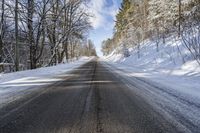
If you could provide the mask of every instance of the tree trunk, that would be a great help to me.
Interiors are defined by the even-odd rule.
[[[19,53],[18,38],[18,0],[16,0],[15,3],[15,70],[18,71],[19,71]]]
[[[36,67],[37,62],[36,59],[36,48],[34,42],[33,27],[33,21],[34,5],[34,0],[28,0],[28,40],[30,47],[30,67],[31,69],[35,69]]]
[[[65,6],[64,13],[64,27],[63,25],[64,29],[64,34],[69,34],[65,32],[69,29],[69,6],[68,8],[66,7]],[[68,61],[68,57],[69,59],[68,55],[69,57],[68,52],[68,37],[70,36],[67,36],[67,37],[63,42],[62,44],[63,46],[66,59],[67,63]],[[68,1],[64,0],[65,3]]]
[[[159,28],[156,28],[156,33],[157,31],[156,36],[156,47],[158,53],[159,51],[159,45],[160,37],[159,32]]]
[[[73,42],[71,40],[71,50],[70,55],[71,53],[71,59],[73,59]]]
[[[4,21],[4,8],[5,0],[2,0],[2,6],[1,4],[2,11],[1,16],[0,29],[0,63],[3,62],[3,35]]]
[[[58,56],[58,64],[62,63],[64,56],[65,51],[64,50],[60,52],[59,53],[59,49],[57,54]]]
[[[140,58],[140,45],[139,43],[137,47],[138,59]]]
[[[69,57],[68,52],[68,41],[67,39],[65,45],[64,43],[64,48],[66,60],[68,62]]]
[[[180,37],[181,33],[181,0],[179,0],[179,20],[178,33],[178,37]]]
[[[0,33],[0,63],[3,62],[3,44],[2,35]]]
[[[53,45],[53,51],[54,49],[54,48],[56,44],[57,38],[56,40],[57,35],[56,31],[56,27],[58,12],[58,3],[59,5],[58,0],[55,0],[55,4],[53,3],[54,4],[52,9],[53,11],[53,17],[52,15],[53,21],[53,32],[52,37]],[[57,63],[57,50],[55,49],[56,50],[51,52],[54,54],[55,51],[55,54],[55,55],[52,62],[55,66]]]

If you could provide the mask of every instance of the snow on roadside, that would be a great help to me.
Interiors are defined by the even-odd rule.
[[[115,51],[106,57],[103,57],[102,60],[108,62],[116,67],[124,70],[131,75],[135,77],[140,77],[145,78],[158,84],[161,84],[169,87],[186,95],[194,96],[200,98],[200,67],[198,63],[193,59],[191,55],[188,51],[184,46],[182,42],[169,37],[166,40],[166,44],[159,44],[159,50],[157,53],[156,43],[152,41],[146,40],[141,47],[140,52],[140,58],[138,58],[137,49],[131,49],[131,56],[125,59],[122,54],[116,54]],[[183,64],[183,57],[185,62]],[[179,47],[179,52],[178,50]]]
[[[151,105],[156,108],[156,110],[172,123],[182,130],[182,132],[199,132],[200,128],[200,81],[200,66],[192,57],[181,41],[175,40],[171,38],[166,38],[166,44],[159,44],[159,51],[156,50],[156,43],[148,40],[145,41],[140,50],[140,59],[138,56],[137,49],[129,49],[132,56],[124,58],[122,54],[117,53],[117,50],[115,50],[109,55],[101,59],[103,64],[112,72],[119,74],[120,79],[135,93],[140,96]]]
[[[105,62],[100,62],[111,72],[131,90],[133,94],[140,97],[150,105],[153,107],[155,112],[160,114],[161,115],[169,122],[176,126],[180,131],[181,132],[189,133],[196,132],[200,130],[199,123],[200,125],[200,99],[196,97],[193,97],[193,95],[185,95],[181,92],[157,82],[157,83],[153,81],[146,78],[147,74],[141,73],[137,75],[131,75],[134,73],[130,71],[130,68],[123,66],[120,67],[119,64],[116,66],[112,64]]]
[[[0,108],[4,106],[6,104],[22,97],[26,95],[36,91],[41,88],[41,86],[47,85],[62,80],[62,76],[66,76],[70,75],[68,72],[79,67],[85,63],[93,59],[92,57],[82,57],[77,61],[66,64],[60,64],[56,66],[41,68],[33,70],[22,71],[18,72],[4,74],[0,74]]]

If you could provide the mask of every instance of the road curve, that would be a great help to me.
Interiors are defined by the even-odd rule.
[[[103,66],[100,62],[94,60],[89,62],[72,72],[70,77],[64,77],[64,80],[46,87],[45,91],[43,91],[38,95],[30,95],[4,108],[5,111],[0,111],[0,133],[156,133],[167,132],[171,133],[180,131],[173,125],[166,120],[139,96],[135,94],[117,78]],[[19,105],[23,105],[19,109]]]

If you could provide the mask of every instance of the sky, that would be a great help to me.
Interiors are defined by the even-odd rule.
[[[97,52],[98,56],[102,56],[101,49],[101,43],[102,41],[112,37],[114,25],[115,19],[115,15],[116,15],[118,11],[122,0],[91,0],[89,4],[89,9],[92,14],[93,17],[91,17],[90,21],[93,27],[94,28],[90,31],[89,38],[90,39],[94,42]]]

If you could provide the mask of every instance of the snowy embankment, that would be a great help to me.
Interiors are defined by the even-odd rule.
[[[158,53],[155,42],[147,41],[141,46],[140,53],[140,58],[138,58],[138,54],[136,49],[130,49],[131,53],[131,56],[125,59],[122,54],[115,54],[115,51],[108,56],[103,58],[103,60],[113,65],[118,68],[122,69],[128,72],[130,76],[138,77],[142,77],[155,82],[159,84],[165,85],[176,90],[186,94],[195,96],[200,97],[200,65],[194,60],[189,52],[180,41],[172,41],[172,38],[168,38],[166,41],[166,44],[160,44]],[[183,59],[184,61],[186,63],[183,63]]]
[[[0,74],[0,108],[7,104],[24,96],[31,93],[36,91],[42,88],[42,86],[52,84],[58,81],[63,80],[62,77],[70,75],[69,72],[79,67],[93,58],[91,57],[82,57],[77,61],[65,64],[60,64],[56,66],[51,67],[39,68],[39,69],[23,71],[5,74]]]
[[[157,53],[156,42],[147,41],[141,46],[140,53],[140,58],[138,58],[138,54],[136,49],[130,49],[131,53],[131,57],[125,58],[120,54],[115,54],[115,51],[107,57],[103,57],[102,61],[103,61],[105,66],[110,70],[120,75],[122,81],[138,95],[143,97],[150,104],[154,107],[163,115],[176,126],[184,132],[195,132],[200,131],[200,68],[199,64],[193,59],[188,51],[180,41],[175,41],[171,38],[166,39],[166,44],[159,45],[159,50]]]

